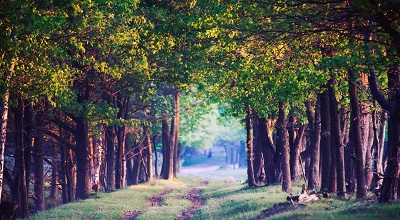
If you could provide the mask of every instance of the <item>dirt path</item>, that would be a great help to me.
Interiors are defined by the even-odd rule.
[[[149,203],[147,205],[148,207],[153,206],[161,206],[163,203],[164,202],[163,197],[165,195],[172,192],[174,190],[170,189],[166,189],[158,193],[152,197],[151,197],[148,199]]]
[[[148,199],[147,207],[154,206],[162,206],[163,202],[164,202],[163,197],[165,195],[173,191],[172,189],[166,189],[156,194]],[[135,220],[141,213],[142,215],[142,211],[134,210],[132,211],[126,211],[123,216],[118,220]]]
[[[186,195],[178,197],[180,199],[184,199],[189,201],[193,204],[184,210],[182,212],[175,220],[191,220],[196,212],[204,205],[206,200],[202,198],[201,193],[202,189],[193,187]],[[149,207],[159,206],[163,206],[164,202],[164,196],[169,193],[173,192],[173,189],[166,189],[162,191],[149,198],[146,206]],[[133,210],[131,211],[126,211],[122,217],[118,220],[135,220],[138,216],[142,214],[142,211],[138,210]],[[201,180],[200,183],[201,186],[208,186],[208,180]]]
[[[180,215],[175,219],[178,220],[191,220],[194,214],[205,204],[206,201],[203,197],[202,199],[201,193],[202,189],[196,188],[192,188],[187,195],[186,195],[181,198],[186,199],[192,202],[192,205],[186,209],[182,211],[181,215]],[[209,182],[205,180],[201,180],[201,184],[202,186],[206,186],[208,183]]]

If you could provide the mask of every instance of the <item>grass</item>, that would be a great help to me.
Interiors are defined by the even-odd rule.
[[[183,210],[192,204],[188,201],[180,198],[190,190],[189,187],[199,183],[201,179],[190,177],[192,178],[183,178],[180,180],[166,181],[168,180],[157,180],[151,183],[135,186],[131,186],[127,188],[110,193],[97,193],[90,196],[90,198],[66,204],[47,211],[41,212],[35,215],[31,216],[31,219],[102,219],[119,219],[127,211],[141,211],[144,213],[137,219],[152,219],[152,216],[163,216],[163,219],[175,219]],[[148,199],[155,194],[166,189],[173,189],[173,192],[164,196],[165,205],[158,207],[152,206],[148,206]]]
[[[287,193],[281,192],[281,186],[279,185],[250,189],[244,183],[236,182],[231,184],[227,184],[221,180],[213,180],[203,192],[203,196],[208,199],[206,203],[198,214],[193,219],[256,219],[264,210],[269,209],[268,211],[274,213],[275,209],[273,205],[286,202]],[[318,201],[313,203],[309,203],[299,206],[289,206],[289,208],[296,207],[300,207],[294,210],[288,210],[268,217],[268,219],[280,220],[285,219],[291,220],[296,219],[360,219],[364,220],[385,219],[400,219],[400,202],[382,205],[376,202],[371,194],[368,199],[360,200],[353,198],[343,200],[337,199],[334,194],[332,198],[326,199],[322,198]],[[301,187],[298,183],[293,188],[293,193],[297,194]]]
[[[267,218],[276,220],[287,219],[360,219],[364,220],[375,219],[400,219],[400,203],[381,205],[370,198],[363,200],[358,200],[354,198],[343,200],[333,198],[327,199],[321,198],[318,202],[308,203],[293,210],[286,210],[281,213],[276,213],[275,204],[286,202],[287,193],[281,191],[281,185],[255,188],[248,188],[244,182],[238,181],[227,183],[222,179],[209,180],[208,186],[200,186],[200,179],[192,176],[181,176],[176,181],[157,180],[151,183],[131,187],[110,193],[99,193],[92,195],[89,199],[66,204],[30,217],[34,219],[119,219],[127,211],[139,211],[143,213],[137,218],[142,220],[151,219],[175,219],[187,207],[191,206],[191,202],[183,198],[192,187],[198,187],[203,189],[202,196],[206,199],[206,203],[193,218],[198,219],[255,219],[266,209],[276,214]],[[160,206],[149,206],[148,198],[166,189],[174,190],[164,196],[164,204]],[[300,189],[300,183],[294,186],[293,193],[296,194]]]

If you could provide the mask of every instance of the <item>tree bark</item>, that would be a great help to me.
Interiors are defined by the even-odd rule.
[[[373,71],[370,71],[369,81],[371,90],[374,97],[385,110],[389,111],[388,128],[388,135],[387,158],[387,165],[381,190],[380,202],[385,202],[396,201],[398,197],[400,162],[400,152],[399,148],[400,138],[400,68],[398,64],[393,64],[388,72],[389,100],[384,99],[383,95],[379,91],[376,84],[376,77]]]
[[[153,180],[153,171],[152,154],[152,145],[150,136],[150,132],[149,127],[152,125],[145,125],[144,128],[145,139],[144,144],[146,151],[147,160],[146,158],[147,163],[146,164],[148,172],[148,182],[152,182]]]
[[[161,175],[163,179],[168,179],[170,175],[169,173],[170,171],[170,156],[171,158],[170,138],[169,127],[168,118],[165,114],[162,120],[162,139],[163,153],[162,151],[163,156],[163,160],[161,172]]]
[[[58,198],[58,187],[57,189],[58,181],[59,169],[58,150],[58,146],[54,143],[52,143],[52,161],[51,165],[52,169],[51,177],[51,183],[50,198],[54,203]]]
[[[114,157],[115,151],[114,143],[115,141],[115,134],[113,126],[106,126],[105,131],[106,151],[106,192],[109,192],[115,189],[115,180],[114,169],[115,155]]]
[[[331,161],[331,154],[330,137],[331,133],[330,131],[331,127],[330,122],[329,96],[328,91],[327,90],[322,93],[318,94],[321,105],[320,111],[321,115],[321,140],[320,144],[321,148],[320,153],[321,165],[321,190],[326,192],[329,188],[330,173]]]
[[[361,117],[358,96],[356,87],[353,82],[354,76],[351,70],[348,70],[349,84],[349,90],[351,109],[351,122],[354,127],[353,133],[352,131],[351,137],[355,152],[356,162],[357,187],[357,198],[364,198],[366,195],[365,182],[364,163],[362,146],[361,137],[361,128],[360,121]]]
[[[25,109],[24,106],[24,102],[21,95],[19,95],[18,100],[18,105],[16,110],[15,108],[15,142],[16,146],[15,153],[15,176],[11,188],[15,188],[11,191],[12,193],[12,197],[15,203],[17,203],[19,207],[17,213],[17,217],[23,219],[28,218],[29,213],[28,206],[28,192],[26,186],[26,177],[27,179],[25,164],[25,147],[26,141],[25,143],[24,124],[24,113]]]
[[[77,135],[75,136],[76,142],[76,148],[75,152],[76,160],[76,186],[75,199],[86,199],[89,195],[89,178],[88,174],[89,166],[89,156],[88,152],[89,138],[89,123],[88,119],[83,119],[85,118],[78,117],[76,123],[76,131]]]
[[[174,110],[174,131],[173,138],[174,136],[173,144],[174,142],[173,155],[173,176],[176,178],[180,168],[180,164],[179,153],[180,155],[179,148],[179,131],[180,125],[179,127],[180,119],[180,93],[181,92],[177,91],[173,94],[174,96],[174,101],[175,105]]]
[[[44,174],[44,166],[43,159],[44,155],[43,151],[44,135],[44,125],[45,127],[44,118],[44,101],[39,103],[36,116],[36,132],[34,146],[33,150],[34,168],[34,194],[36,198],[34,201],[34,207],[36,212],[44,210],[45,206],[44,199],[44,184],[43,180]]]
[[[153,146],[155,159],[154,163],[155,177],[158,177],[159,176],[158,171],[158,161],[157,146],[156,139],[157,141],[156,135],[154,135],[153,138]]]
[[[0,110],[1,120],[0,124],[1,128],[0,141],[0,204],[2,200],[3,185],[4,175],[5,148],[7,131],[8,118],[9,108],[8,110],[10,93],[8,87],[2,88],[1,86],[0,90],[1,88],[0,94],[2,95],[3,99],[0,103]],[[4,82],[6,86],[7,85],[11,78],[13,72],[12,70],[14,66],[14,63],[11,68],[11,71],[7,72]]]
[[[317,189],[320,185],[319,173],[320,161],[320,150],[321,130],[321,126],[320,122],[321,120],[320,109],[319,105],[320,105],[319,97],[315,106],[314,117],[312,111],[312,106],[310,101],[305,101],[307,116],[310,128],[310,133],[309,131],[310,137],[310,150],[311,154],[310,159],[308,182],[308,187],[311,191]]]
[[[284,102],[280,101],[279,104],[279,114],[277,122],[277,141],[278,145],[277,146],[278,152],[280,152],[282,156],[281,160],[282,180],[282,190],[288,193],[291,189],[291,184],[290,163],[289,148],[288,146],[286,134],[287,133],[286,124],[286,115],[285,110],[286,106]]]
[[[345,178],[344,154],[344,144],[343,146],[340,130],[338,103],[336,97],[336,93],[334,88],[336,81],[332,73],[328,88],[330,105],[331,127],[331,132],[332,148],[334,149],[333,154],[335,158],[337,184],[336,185],[337,195],[344,198],[346,189]]]
[[[253,121],[254,119],[253,110],[251,106],[247,106],[246,128],[247,136],[246,142],[247,148],[247,166],[248,182],[248,186],[251,187],[255,187],[256,185],[255,177],[254,172],[254,167],[253,160],[254,162],[253,143],[253,130],[252,132],[253,126]]]

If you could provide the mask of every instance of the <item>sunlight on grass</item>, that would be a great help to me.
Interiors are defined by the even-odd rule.
[[[201,178],[189,176],[180,176],[179,178],[171,181],[158,179],[153,182],[127,188],[110,193],[99,193],[91,195],[88,199],[74,202],[34,215],[30,219],[119,219],[127,211],[139,211],[143,213],[137,217],[142,220],[151,219],[175,219],[192,204],[186,197],[192,187],[202,188],[202,197],[206,199],[204,206],[194,215],[192,219],[255,219],[267,209],[269,213],[268,219],[352,219],[370,220],[375,219],[400,219],[400,202],[383,205],[377,203],[371,193],[367,199],[358,200],[353,197],[346,200],[337,199],[334,193],[330,199],[321,198],[316,202],[299,205],[289,205],[290,209],[277,212],[274,205],[286,202],[287,193],[281,191],[281,185],[274,185],[266,187],[248,188],[246,183],[239,181],[228,182],[223,179],[208,180],[208,185],[200,186]],[[149,202],[149,198],[166,189],[173,189],[162,196],[162,204],[158,206]],[[294,183],[292,193],[297,194],[301,189],[301,183]]]
[[[200,179],[196,178],[190,178],[190,182],[186,184],[186,180],[181,180],[175,179],[170,181],[158,179],[153,182],[129,187],[125,189],[120,190],[110,193],[98,193],[91,195],[88,199],[66,204],[44,212],[41,212],[31,217],[31,219],[104,219],[119,219],[127,211],[139,210],[144,212],[142,219],[151,219],[150,216],[164,216],[168,219],[174,219],[186,208],[192,204],[187,200],[181,199],[189,190],[189,183],[190,184],[199,184]],[[172,193],[165,195],[165,204],[153,210],[152,207],[148,207],[148,199],[156,193],[169,188],[174,190]],[[148,210],[151,215],[145,214]]]

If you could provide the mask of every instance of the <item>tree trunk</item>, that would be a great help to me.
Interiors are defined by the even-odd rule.
[[[66,163],[67,169],[66,175],[67,182],[68,200],[68,201],[72,201],[74,198],[75,189],[76,183],[76,166],[74,166],[76,159],[74,159],[74,155],[72,150],[70,149],[68,152],[67,165]]]
[[[76,123],[76,137],[75,135],[76,143],[76,149],[75,153],[76,157],[76,186],[75,199],[86,199],[89,195],[89,178],[88,174],[89,166],[89,156],[88,152],[89,138],[89,123],[88,119],[78,117]]]
[[[111,126],[106,126],[105,131],[106,151],[106,192],[109,192],[115,189],[115,182],[114,167],[114,163],[115,159],[114,158],[115,150],[114,145],[115,139],[115,135],[114,128]]]
[[[124,188],[125,181],[124,168],[124,158],[125,148],[126,130],[126,126],[118,126],[116,129],[117,143],[117,147],[115,169],[115,185],[116,189],[119,189]],[[129,98],[127,97],[126,96],[123,100],[122,93],[118,91],[116,103],[117,101],[117,106],[119,110],[117,114],[117,118],[120,119],[127,120],[128,114],[129,102]]]
[[[26,186],[26,181],[27,175],[26,177],[25,160],[25,147],[26,142],[24,141],[25,137],[24,130],[24,110],[25,112],[24,104],[21,95],[18,99],[18,104],[17,108],[15,112],[15,142],[16,146],[15,153],[15,176],[13,186],[10,186],[15,189],[12,192],[12,197],[15,203],[17,203],[19,207],[17,213],[17,217],[23,219],[27,218],[29,214],[28,203],[28,192]]]
[[[33,135],[33,108],[32,101],[28,100],[24,100],[24,104],[25,108],[24,113],[24,136],[25,156],[24,154],[25,169],[26,177],[25,182],[27,193],[27,198],[29,195],[31,178],[30,180],[32,157],[33,140],[34,142]],[[29,206],[28,208],[28,213],[29,211]]]
[[[67,151],[65,146],[62,146],[60,150],[61,161],[60,162],[61,166],[60,167],[60,179],[62,190],[62,201],[64,204],[69,202],[69,199],[67,185],[67,177],[66,179],[67,173]],[[60,135],[63,139],[64,135],[61,128],[60,129]],[[42,172],[43,174],[43,171]]]
[[[3,99],[3,100],[0,101],[0,110],[1,120],[0,124],[1,128],[0,141],[0,204],[2,200],[3,185],[4,175],[4,167],[5,151],[6,137],[7,133],[8,115],[9,96],[10,96],[9,88],[5,87],[5,88],[1,87],[0,89],[0,93]],[[7,85],[11,78],[12,74],[12,70],[14,66],[14,63],[11,68],[11,71],[7,72],[6,77],[3,84]]]
[[[374,96],[377,100],[380,105],[387,111],[389,111],[388,128],[387,158],[387,165],[381,190],[381,195],[379,201],[382,202],[396,201],[398,197],[399,180],[400,162],[400,152],[399,148],[400,138],[400,66],[394,63],[388,72],[388,85],[390,93],[389,100],[382,100],[379,95],[376,83],[376,77],[372,70],[369,80],[370,80],[370,87],[374,87],[372,92]]]
[[[331,132],[332,148],[334,149],[333,154],[335,158],[337,184],[336,185],[337,195],[344,198],[346,189],[345,178],[344,154],[344,144],[343,146],[340,130],[338,103],[336,97],[336,93],[334,87],[336,81],[332,73],[330,82],[328,88],[330,105],[331,127]]]
[[[298,152],[299,153],[298,149],[296,149],[295,144],[296,135],[295,126],[296,120],[293,114],[293,113],[292,109],[289,114],[288,121],[288,140],[290,156],[290,166],[291,180],[295,182],[299,181],[298,180],[299,168],[299,159],[297,156]]]
[[[180,120],[180,92],[178,91],[174,94],[175,102],[175,126],[174,130],[175,130],[174,135],[175,139],[174,154],[174,177],[177,177],[177,173],[179,172],[180,168],[180,149],[179,140]]]
[[[170,171],[170,154],[171,156],[170,139],[169,126],[168,122],[168,118],[165,114],[162,120],[162,139],[163,153],[162,151],[163,157],[163,162],[161,171],[161,175],[163,179],[168,179],[170,175],[169,173]]]
[[[157,141],[156,135],[154,135],[153,138],[153,146],[155,159],[154,163],[155,177],[158,177],[159,176],[158,171],[158,161],[157,146],[156,139]]]
[[[354,75],[351,70],[348,70],[349,84],[349,90],[351,109],[351,123],[353,124],[354,128],[351,135],[352,141],[354,147],[356,160],[356,164],[357,186],[357,198],[364,198],[366,195],[365,182],[364,163],[362,147],[361,136],[362,131],[361,130],[360,120],[361,118],[360,109],[357,91],[356,87],[353,81]]]
[[[128,155],[127,154],[126,167],[126,178],[127,184],[128,186],[133,185],[133,158],[132,158]],[[133,146],[132,146],[130,138],[131,138],[131,134],[127,134],[125,146],[126,146],[126,151],[129,152],[133,151]]]
[[[248,186],[251,187],[255,187],[256,185],[254,171],[254,167],[253,160],[254,162],[253,143],[253,132],[252,132],[254,116],[253,113],[253,109],[249,106],[247,106],[246,128],[247,134],[247,138],[246,142],[247,148],[247,166],[248,182]]]
[[[152,154],[152,145],[151,141],[149,127],[152,125],[145,125],[143,131],[144,129],[145,138],[144,145],[146,150],[146,154],[147,158],[146,157],[147,165],[146,163],[148,174],[148,180],[149,182],[153,182],[153,171]]]
[[[117,128],[117,148],[115,164],[115,188],[118,189],[124,188],[124,181],[125,179],[123,170],[125,146],[126,132],[126,128],[127,127],[123,126]]]
[[[43,159],[44,155],[43,151],[44,135],[44,128],[45,124],[43,114],[44,116],[44,101],[38,104],[40,109],[37,110],[36,121],[36,132],[33,152],[34,166],[34,194],[36,198],[34,201],[34,207],[36,212],[44,210],[45,206],[44,199],[44,184],[43,180],[44,174],[44,166]]]
[[[321,115],[321,140],[320,144],[321,148],[320,152],[321,166],[321,191],[327,191],[329,188],[330,173],[331,161],[331,154],[330,137],[331,133],[330,131],[331,127],[330,122],[329,95],[327,90],[322,93],[318,94],[321,105],[320,111]]]
[[[287,133],[286,124],[286,116],[285,109],[286,107],[284,102],[280,101],[279,104],[279,115],[277,123],[277,141],[278,145],[277,146],[278,152],[280,152],[282,156],[281,160],[282,180],[282,190],[288,193],[291,189],[291,184],[290,163],[289,148],[288,146],[286,134]]]
[[[57,189],[58,181],[59,166],[58,153],[58,146],[54,143],[52,143],[52,165],[51,163],[52,170],[51,177],[52,175],[51,182],[50,199],[51,199],[53,203],[54,201],[55,203],[58,198],[58,187]]]
[[[311,191],[317,189],[320,185],[320,181],[319,177],[320,173],[319,171],[320,163],[320,149],[321,131],[321,127],[320,120],[321,122],[320,105],[319,97],[315,106],[314,116],[313,117],[311,102],[307,101],[305,102],[308,120],[310,128],[310,156],[310,160],[308,180],[308,187]]]
[[[384,165],[384,149],[386,129],[387,114],[384,110],[381,114],[380,123],[379,122],[380,128],[378,132],[377,114],[376,110],[374,110],[374,115],[373,113],[374,119],[373,118],[374,124],[374,151],[373,155],[374,161],[373,165],[374,163],[373,169],[374,167],[374,172],[373,179],[371,183],[371,189],[379,189],[382,184],[382,180],[384,175],[385,166]],[[375,107],[374,109],[376,109],[376,102],[374,102]]]

